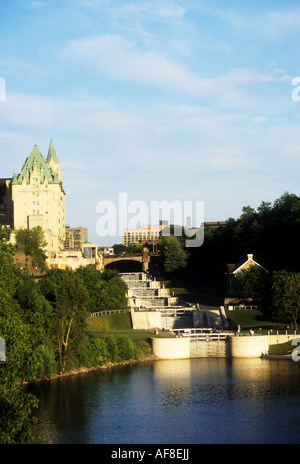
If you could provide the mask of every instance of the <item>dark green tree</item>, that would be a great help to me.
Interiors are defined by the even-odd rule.
[[[182,244],[176,236],[171,235],[169,236],[164,236],[162,237],[160,249],[161,249],[162,261],[163,271],[168,274],[173,274],[180,269],[186,268],[188,261],[188,252],[184,249]]]
[[[93,266],[88,266],[86,267],[81,267],[76,270],[76,274],[83,280],[89,294],[90,302],[90,312],[110,310],[115,310],[123,308],[126,306],[126,299],[127,285],[122,279],[117,271],[108,269],[101,272]]]
[[[39,286],[31,275],[23,272],[20,276],[19,284],[14,296],[18,302],[22,310],[24,322],[30,326],[32,333],[32,342],[34,346],[46,343],[49,339],[49,333],[51,329],[51,320],[53,309],[51,304],[42,293]]]
[[[263,309],[267,310],[270,302],[270,294],[271,290],[270,275],[265,269],[259,266],[251,266],[250,268],[239,273],[237,277],[240,282],[242,290],[243,296],[246,299],[250,298],[256,302],[262,304]]]
[[[26,380],[30,381],[36,378],[38,364],[32,346],[29,327],[22,319],[22,310],[13,297],[19,282],[14,266],[13,253],[13,248],[9,243],[10,233],[8,229],[0,228],[0,336],[5,342],[5,361],[0,361],[0,418],[1,422],[0,433],[0,444],[15,444],[30,443],[35,431],[35,421],[32,416],[32,411],[37,405],[37,399],[32,395],[25,393],[22,387],[22,381]]]
[[[35,264],[42,269],[45,270],[46,266],[45,264],[46,256],[44,249],[47,244],[42,228],[40,226],[30,229],[20,229],[16,231],[16,238],[17,250],[21,251],[27,255],[32,257]]]
[[[72,274],[73,271],[68,269],[64,270],[60,269],[48,269],[46,275],[41,278],[39,282],[39,287],[41,292],[48,301],[53,305],[55,305],[58,294],[58,290],[59,286],[67,274]]]
[[[272,292],[272,315],[275,320],[282,322],[289,320],[292,321],[296,331],[300,312],[300,273],[285,271],[277,271],[273,273]]]

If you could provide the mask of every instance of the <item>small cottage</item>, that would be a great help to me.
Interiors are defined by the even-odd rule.
[[[227,278],[227,297],[224,302],[225,304],[234,303],[240,303],[240,299],[242,298],[242,291],[238,277],[239,273],[243,271],[248,270],[253,266],[258,266],[267,272],[269,272],[265,269],[258,263],[253,259],[253,254],[247,254],[247,261],[241,261],[236,264],[227,264],[227,270],[226,274]]]

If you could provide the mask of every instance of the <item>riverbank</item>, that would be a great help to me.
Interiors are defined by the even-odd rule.
[[[285,354],[279,355],[265,354],[261,356],[263,360],[264,359],[268,359],[273,360],[271,359],[280,360],[293,360],[292,356],[291,354],[283,355]]]
[[[158,357],[154,355],[143,355],[137,359],[131,359],[118,362],[112,362],[110,361],[104,364],[90,367],[81,367],[77,369],[72,369],[68,371],[59,373],[54,375],[50,377],[45,377],[41,379],[37,379],[31,382],[23,382],[22,385],[28,385],[29,383],[33,384],[35,383],[48,382],[70,376],[88,373],[94,371],[99,370],[103,370],[115,367],[128,365],[140,363],[145,362],[149,362],[153,361],[158,360]]]

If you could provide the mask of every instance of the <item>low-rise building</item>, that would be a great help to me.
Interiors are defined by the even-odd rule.
[[[253,259],[253,254],[248,254],[246,262],[243,260],[236,264],[227,264],[227,274],[226,272],[227,280],[227,297],[225,300],[225,304],[227,304],[231,301],[237,303],[242,294],[241,287],[238,277],[241,272],[246,271],[253,267],[253,266],[257,266],[263,269],[267,272],[269,272],[260,265],[260,264]]]

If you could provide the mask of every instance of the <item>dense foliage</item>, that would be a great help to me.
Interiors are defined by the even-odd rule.
[[[188,252],[184,248],[182,241],[177,237],[173,235],[168,236],[163,236],[161,239],[160,248],[162,259],[162,272],[166,274],[173,275],[179,270],[186,268],[188,260]]]
[[[283,271],[277,271],[273,274],[271,293],[272,291],[271,309],[275,320],[279,321],[286,320],[288,317],[292,322],[294,328],[297,329],[297,325],[300,312],[300,273]]]
[[[138,357],[138,349],[128,337],[114,338],[108,337],[104,340],[89,340],[85,333],[87,318],[91,312],[108,309],[119,309],[126,304],[126,293],[127,287],[116,271],[99,272],[93,267],[80,268],[75,271],[69,270],[50,270],[38,281],[26,271],[21,272],[14,264],[15,249],[9,242],[11,231],[4,227],[0,231],[0,336],[5,342],[5,360],[0,362],[0,443],[30,443],[35,433],[35,423],[32,413],[33,408],[37,406],[37,401],[34,396],[25,392],[23,386],[24,382],[29,382],[56,374],[72,368],[96,366],[108,361],[118,361]],[[23,251],[33,252],[25,248],[23,241]]]
[[[261,302],[263,311],[268,313],[275,320],[291,321],[296,326],[299,314],[297,303],[299,295],[299,277],[300,249],[299,245],[300,227],[300,197],[293,194],[285,193],[273,203],[262,202],[256,210],[250,206],[244,207],[239,219],[229,219],[226,226],[215,229],[205,229],[205,237],[203,245],[198,248],[191,248],[187,271],[197,272],[202,285],[209,283],[208,287],[212,288],[222,296],[226,296],[226,282],[225,275],[228,263],[236,263],[247,259],[247,253],[253,254],[255,260],[269,272],[267,273],[257,267],[240,275],[244,298],[250,297]]]
[[[250,206],[244,207],[241,216],[237,219],[229,218],[225,227],[205,230],[205,237],[203,245],[198,248],[190,248],[189,268],[195,270],[200,268],[207,275],[224,280],[224,275],[227,263],[236,263],[246,258],[248,253],[253,253],[254,259],[270,272],[284,270],[297,272],[299,270],[300,254],[299,240],[300,232],[300,197],[293,194],[285,193],[273,203],[263,202],[256,210]]]
[[[17,248],[18,251],[22,251],[26,256],[31,256],[35,265],[44,270],[45,268],[45,263],[46,255],[43,251],[47,244],[44,235],[42,228],[40,226],[30,229],[21,229],[17,230],[15,235]]]

